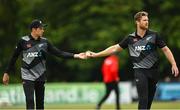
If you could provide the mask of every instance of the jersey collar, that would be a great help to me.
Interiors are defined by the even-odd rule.
[[[30,33],[29,37],[31,40],[35,40]],[[40,37],[36,40],[40,40],[41,38]]]
[[[135,37],[136,37],[140,38],[142,37],[137,34],[137,30],[136,30],[134,38]],[[149,30],[147,29],[145,34],[142,38],[143,38],[148,34]]]

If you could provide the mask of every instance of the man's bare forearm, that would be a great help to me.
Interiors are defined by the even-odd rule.
[[[166,46],[167,47],[162,48],[163,51],[166,57],[171,64],[172,65],[176,65],[176,63],[173,55],[170,49]]]
[[[111,46],[104,50],[95,54],[94,57],[102,57],[110,55],[117,52],[119,52],[123,49],[117,44],[112,46]]]

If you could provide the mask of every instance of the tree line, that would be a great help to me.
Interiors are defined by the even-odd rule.
[[[22,36],[29,34],[30,31],[28,27],[29,23],[34,19],[39,19],[48,24],[44,34],[46,38],[48,38],[50,42],[62,50],[74,53],[83,52],[87,50],[91,50],[97,52],[103,50],[109,46],[118,43],[127,35],[135,30],[135,26],[133,16],[136,12],[143,10],[149,12],[150,26],[151,29],[158,31],[173,52],[178,66],[180,60],[179,56],[180,40],[180,33],[178,32],[180,28],[180,14],[179,16],[180,9],[178,0],[153,0],[138,0],[134,1],[130,0],[52,0],[0,0],[0,68],[0,72],[3,73],[13,52],[17,42]],[[49,82],[55,81],[70,82],[84,82],[101,81],[102,79],[101,74],[101,65],[104,58],[100,58],[84,60],[69,59],[57,58],[49,55],[47,62],[47,74]],[[128,50],[119,53],[120,65],[120,74],[121,80],[133,80],[133,72],[129,57],[128,56]],[[162,74],[162,78],[170,74],[170,65],[163,54],[160,54],[160,66],[159,70]],[[17,60],[16,67],[11,77],[11,82],[19,82],[20,78],[20,69],[21,61]]]

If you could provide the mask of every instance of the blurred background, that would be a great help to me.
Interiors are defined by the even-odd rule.
[[[0,0],[0,66],[1,80],[4,71],[7,66],[17,42],[22,36],[29,34],[30,31],[28,27],[30,23],[33,19],[40,19],[49,26],[45,30],[44,36],[49,39],[50,42],[60,49],[66,51],[74,53],[85,52],[83,51],[90,50],[96,52],[103,50],[110,46],[118,43],[127,35],[135,30],[135,26],[133,17],[136,12],[143,10],[149,12],[150,28],[151,29],[158,31],[174,54],[178,67],[180,63],[180,31],[179,33],[180,25],[180,0],[52,0]],[[51,84],[56,82],[61,83],[64,85],[71,83],[82,83],[80,84],[99,83],[101,84],[102,80],[101,71],[101,66],[104,58],[99,58],[84,60],[59,58],[52,56],[48,56],[47,65],[47,83]],[[127,50],[118,54],[119,56],[120,67],[119,74],[122,82],[131,82],[133,85],[133,80],[134,76],[132,67]],[[171,74],[171,66],[162,53],[160,53],[160,64],[159,71],[161,74],[161,82],[172,82],[177,84],[180,80],[179,75],[177,78],[173,78]],[[13,72],[10,77],[10,84],[17,84],[21,83],[20,70],[21,62],[20,58],[17,62]],[[4,90],[4,86],[3,88],[0,90]]]

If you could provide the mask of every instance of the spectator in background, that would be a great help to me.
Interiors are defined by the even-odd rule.
[[[103,103],[108,97],[110,94],[112,90],[114,90],[116,94],[116,106],[117,110],[121,109],[120,108],[119,103],[119,90],[118,86],[119,78],[118,74],[119,68],[118,57],[115,55],[111,55],[107,57],[104,61],[102,67],[102,71],[103,81],[106,87],[106,92],[102,99],[101,99],[97,105],[97,109],[101,109],[100,108]]]

